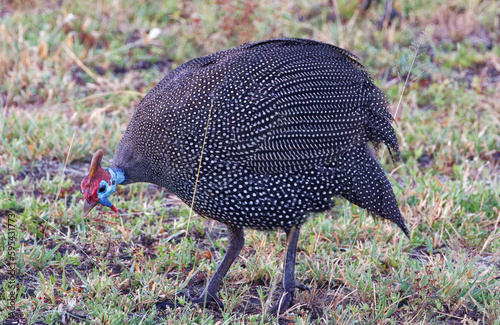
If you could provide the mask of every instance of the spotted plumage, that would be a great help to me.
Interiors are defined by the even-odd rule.
[[[201,298],[220,302],[216,295],[221,280],[242,246],[243,228],[266,230],[283,228],[295,242],[300,226],[310,214],[332,208],[335,197],[343,197],[365,209],[394,222],[408,235],[391,186],[372,149],[383,143],[388,147],[394,160],[399,159],[399,148],[385,96],[352,53],[328,44],[303,39],[279,39],[241,45],[237,48],[194,59],[180,66],[156,85],[139,104],[116,151],[111,171],[123,175],[126,180],[121,183],[150,182],[167,188],[189,204],[192,198],[204,141],[204,148],[193,209],[199,214],[227,224],[233,241],[223,261]],[[292,274],[284,285],[285,294],[293,295],[295,281]],[[294,251],[287,264],[295,261],[295,247],[289,247]]]

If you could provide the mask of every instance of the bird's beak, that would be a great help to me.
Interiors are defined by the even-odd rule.
[[[93,203],[92,204],[87,202],[87,201],[84,197],[83,202],[83,208],[82,210],[84,218],[99,202]]]

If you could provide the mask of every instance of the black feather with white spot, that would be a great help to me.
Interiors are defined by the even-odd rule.
[[[382,143],[388,146],[394,159],[399,159],[399,148],[384,94],[373,84],[369,75],[353,54],[334,46],[309,40],[285,39],[252,43],[189,61],[168,75],[150,91],[137,108],[115,154],[114,166],[125,170],[128,182],[151,182],[167,188],[189,204],[192,198],[207,120],[211,108],[211,115],[193,209],[200,214],[238,228],[272,229],[278,227],[290,229],[292,225],[300,225],[309,213],[330,209],[334,203],[333,196],[342,196],[362,207],[396,223],[408,235],[389,181],[368,144],[376,148]]]

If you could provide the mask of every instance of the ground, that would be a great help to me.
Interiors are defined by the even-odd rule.
[[[225,225],[191,214],[189,208],[166,190],[145,183],[122,187],[112,198],[120,214],[99,207],[86,218],[82,217],[79,186],[95,150],[103,148],[107,165],[136,106],[149,89],[174,68],[192,58],[239,45],[244,42],[283,37],[304,37],[335,44],[354,52],[373,75],[375,82],[388,96],[402,150],[402,162],[393,165],[386,149],[378,152],[390,178],[403,215],[411,231],[411,240],[391,223],[373,218],[340,197],[334,210],[312,216],[301,230],[297,259],[297,280],[311,287],[311,292],[297,293],[294,307],[279,319],[280,324],[369,324],[500,324],[500,199],[499,195],[500,133],[500,3],[488,0],[418,1],[394,1],[400,16],[378,28],[383,5],[361,12],[356,1],[339,0],[317,1],[164,1],[126,0],[74,1],[10,0],[0,6],[0,228],[0,322],[35,324],[259,324],[279,322],[275,317],[261,315],[278,299],[286,241],[283,232],[246,231],[246,245],[227,276],[219,294],[226,308],[189,306],[190,298],[199,295],[228,245]]]

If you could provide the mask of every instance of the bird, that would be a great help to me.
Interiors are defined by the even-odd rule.
[[[244,229],[270,230],[283,229],[287,237],[287,247],[283,277],[283,290],[278,301],[269,311],[280,315],[292,306],[295,290],[309,290],[295,280],[295,266],[297,245],[301,225],[313,214],[332,209],[338,196],[372,213],[394,222],[409,238],[410,232],[406,226],[390,183],[375,153],[382,145],[386,145],[394,163],[400,159],[400,151],[387,98],[355,55],[337,46],[309,39],[285,38],[246,43],[237,47],[190,60],[176,68],[150,90],[138,105],[117,147],[110,167],[101,167],[103,152],[100,148],[93,156],[88,174],[81,182],[84,217],[98,204],[118,210],[108,199],[118,186],[139,182],[152,183],[168,189],[203,217],[214,219],[226,225],[228,233],[228,245],[222,260],[200,296],[191,301],[199,305],[214,302],[223,308],[218,292],[223,279],[244,245]]]

